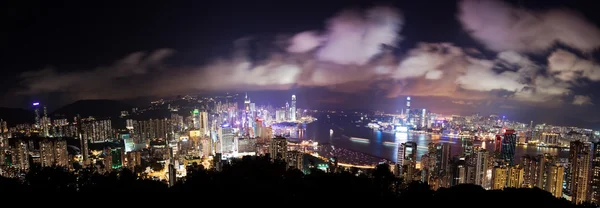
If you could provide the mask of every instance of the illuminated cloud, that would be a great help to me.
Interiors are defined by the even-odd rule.
[[[561,102],[570,96],[577,94],[574,90],[578,80],[600,81],[600,65],[565,50],[556,50],[547,57],[547,63],[536,63],[523,52],[535,52],[545,50],[557,40],[583,50],[589,50],[599,45],[592,41],[587,45],[571,39],[588,38],[592,36],[574,36],[570,32],[546,34],[566,23],[550,26],[546,22],[560,14],[545,12],[541,20],[529,19],[532,12],[513,8],[506,4],[493,1],[466,1],[461,3],[461,12],[459,16],[465,28],[488,48],[499,51],[495,56],[486,56],[473,49],[465,49],[450,43],[420,43],[400,57],[392,48],[396,49],[404,19],[396,9],[385,7],[377,7],[363,11],[346,10],[329,20],[325,31],[310,31],[299,33],[286,40],[288,44],[271,51],[260,51],[271,55],[260,60],[250,58],[249,39],[241,39],[235,42],[233,57],[215,60],[206,65],[196,66],[167,65],[167,58],[175,52],[166,48],[150,52],[135,52],[109,65],[76,72],[62,73],[51,68],[22,73],[18,93],[28,95],[59,93],[70,99],[122,99],[134,96],[167,96],[185,93],[230,90],[286,90],[298,87],[320,87],[343,93],[358,93],[371,90],[389,98],[401,96],[441,97],[450,98],[458,105],[477,105],[483,100],[489,101],[497,99],[534,103],[538,105]],[[572,102],[576,105],[591,104],[590,97],[577,95]],[[528,36],[544,31],[540,40],[528,40]],[[586,25],[574,24],[566,29],[580,28]],[[507,16],[507,12],[517,13],[517,19]],[[498,6],[498,11],[489,9]]]
[[[455,59],[460,59],[464,57],[464,55],[461,49],[448,43],[437,44],[425,43],[421,43],[416,48],[409,51],[408,56],[399,65],[398,69],[392,76],[397,79],[412,78],[423,77],[424,75],[426,79],[440,79],[443,75],[443,69],[450,66]]]
[[[324,40],[324,38],[323,38],[316,33],[318,32],[310,31],[305,31],[307,32],[303,32],[299,33],[292,37],[290,41],[290,45],[287,49],[288,52],[293,53],[303,53],[308,52],[316,48],[321,45]]]
[[[555,50],[548,58],[548,68],[549,72],[553,74],[557,78],[564,81],[577,81],[577,79],[582,78],[588,79],[592,81],[600,81],[600,65],[594,62],[587,60],[581,58],[574,54],[564,50]]]
[[[403,24],[403,17],[398,10],[390,7],[375,7],[364,11],[346,10],[327,21],[327,29],[322,37],[313,32],[303,32],[296,35],[292,38],[290,47],[286,51],[294,53],[300,53],[309,51],[315,48],[320,47],[315,54],[318,60],[328,62],[345,65],[351,64],[358,65],[363,65],[367,63],[375,56],[381,53],[383,45],[395,46],[399,40],[399,33]]]
[[[483,44],[489,49],[499,52],[506,51],[529,52],[539,52],[547,50],[558,42],[583,51],[591,51],[600,47],[600,29],[595,25],[587,21],[580,15],[572,11],[564,10],[533,11],[519,8],[499,0],[464,0],[459,3],[459,11],[458,18],[462,24],[463,28],[475,39]]]
[[[589,96],[577,95],[576,95],[573,100],[572,104],[575,105],[591,105],[593,104],[590,97]]]

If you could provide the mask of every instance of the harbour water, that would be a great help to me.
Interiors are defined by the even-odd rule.
[[[322,143],[329,143],[336,147],[340,147],[354,151],[363,153],[393,161],[397,161],[398,148],[400,144],[409,141],[417,142],[417,160],[420,161],[421,155],[428,153],[427,146],[430,143],[447,143],[451,144],[451,155],[459,155],[462,151],[462,139],[422,133],[398,133],[384,132],[366,127],[367,123],[355,123],[361,118],[356,116],[322,115],[317,117],[318,121],[303,125],[298,130],[297,135],[290,135],[303,140],[308,139]],[[534,146],[518,145],[515,152],[515,162],[519,162],[521,157],[527,154],[531,155],[535,155],[547,153],[564,158],[568,156],[568,151],[555,148],[541,147]],[[486,142],[481,142],[475,141],[473,145],[479,145],[492,152],[494,148],[494,143],[490,141]],[[333,134],[329,131],[333,129]]]

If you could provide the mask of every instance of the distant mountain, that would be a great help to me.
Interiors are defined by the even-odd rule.
[[[93,117],[105,118],[109,117],[114,118],[119,117],[121,111],[127,111],[131,112],[133,106],[127,104],[120,101],[110,100],[80,100],[70,104],[69,104],[58,109],[49,115],[56,117],[65,117],[71,119],[78,114],[84,117],[94,116]]]
[[[33,111],[25,110],[27,109],[15,108],[6,108],[0,107],[0,119],[6,121],[9,126],[14,126],[18,124],[29,123],[31,124],[34,123],[35,116]]]

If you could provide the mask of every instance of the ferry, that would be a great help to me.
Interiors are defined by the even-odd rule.
[[[395,146],[398,144],[395,142],[386,141],[382,143],[386,146]]]
[[[367,139],[354,137],[350,137],[351,142],[352,141],[364,143],[369,143],[369,140]]]

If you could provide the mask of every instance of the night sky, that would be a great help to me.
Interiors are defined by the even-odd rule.
[[[134,100],[173,96],[187,93],[200,94],[215,92],[247,92],[259,104],[281,105],[293,94],[297,95],[299,108],[367,109],[393,111],[401,110],[405,96],[413,96],[413,108],[425,108],[445,114],[497,113],[520,121],[600,128],[600,90],[600,66],[598,62],[600,42],[600,16],[594,13],[594,1],[423,1],[258,1],[105,1],[92,3],[83,1],[8,1],[0,5],[0,21],[3,27],[0,37],[0,84],[1,106],[26,108],[33,101],[43,102],[52,109],[80,99],[101,99]]]

